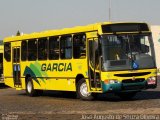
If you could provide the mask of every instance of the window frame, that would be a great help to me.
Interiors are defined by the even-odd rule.
[[[21,61],[27,61],[28,59],[28,40],[23,40],[21,43]],[[26,50],[22,49],[22,42],[26,42]],[[26,51],[26,55],[22,54],[25,50]],[[22,59],[23,56],[26,56],[25,59]]]
[[[62,36],[60,36],[60,59],[72,59],[73,58],[73,37],[72,37],[72,34],[68,34],[68,35],[62,35]],[[64,42],[65,41],[70,39],[67,39],[67,37],[70,37],[71,40],[70,45],[66,45],[66,43],[68,44],[67,42]],[[72,51],[68,51],[68,55],[70,55],[70,57],[67,57],[67,51],[66,51],[68,49]],[[64,57],[61,56],[64,55]],[[64,45],[63,47],[62,45]],[[62,51],[64,52],[62,53]],[[66,39],[65,38],[66,38]],[[63,42],[62,42],[63,41]],[[63,43],[63,44],[62,44]],[[71,45],[71,46],[70,46]]]
[[[60,58],[60,40],[59,36],[50,36],[48,42],[48,59],[51,60],[59,60]],[[58,57],[52,58],[51,59],[50,55],[56,55],[54,54],[50,54],[51,52],[51,48],[50,44],[51,46],[50,42],[53,42],[54,40],[54,45],[55,46],[57,45],[55,44],[58,40],[58,48],[56,48],[57,51],[58,49],[58,55],[57,53]],[[55,49],[54,48],[55,48],[54,46],[53,51],[55,52]],[[50,38],[54,38],[55,39],[50,39]],[[52,45],[52,47],[53,47],[53,46]]]
[[[37,39],[32,39],[28,40],[28,57],[27,55],[28,61],[36,61],[38,58],[38,43]],[[36,53],[33,53],[37,56],[33,56],[36,58],[30,59],[30,54],[34,52],[32,49],[32,51],[31,53],[30,50],[32,48],[33,49],[35,47],[36,47]],[[30,48],[29,43],[32,41],[36,41],[36,46],[34,46],[33,48],[31,46]]]
[[[87,38],[86,38],[86,33],[77,33],[73,35],[73,40],[72,41],[73,41],[73,59],[85,59],[87,54]],[[77,46],[79,46],[79,50],[75,50],[76,47],[75,47],[75,42],[74,42],[75,39],[74,38],[75,36],[81,36],[81,39],[80,39],[81,41],[79,43],[82,42],[86,44],[83,44],[84,47],[86,47],[82,49],[85,50],[85,53],[84,54],[85,54],[85,56],[82,56],[83,52],[81,52],[81,48],[83,47],[81,46],[82,44],[78,44]],[[80,51],[79,55],[80,54],[80,56],[76,58],[75,56],[75,53],[74,53],[75,51]],[[84,42],[82,40],[83,40],[83,36],[85,36],[85,41]],[[81,47],[81,48],[80,48]],[[77,54],[76,55],[77,55]]]
[[[48,59],[48,37],[39,38],[37,39],[37,60],[43,61],[42,60],[47,60]],[[45,40],[46,42],[44,46],[45,49],[42,48],[42,47],[39,47],[39,43],[40,43],[40,41],[42,41]],[[42,52],[44,52],[45,53],[43,57],[43,53]],[[40,58],[40,55],[42,58]],[[41,48],[41,49],[40,49]],[[43,50],[44,50],[44,51]]]
[[[4,57],[7,62],[10,62],[11,61],[11,42],[6,42],[4,43]],[[8,50],[6,49],[6,44],[8,44],[9,46],[7,46],[8,47],[10,48]],[[7,50],[7,51],[6,51]],[[9,52],[9,53],[8,52]]]

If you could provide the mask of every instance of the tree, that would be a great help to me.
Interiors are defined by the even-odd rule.
[[[20,36],[21,34],[19,30],[18,30],[16,34],[16,36]]]

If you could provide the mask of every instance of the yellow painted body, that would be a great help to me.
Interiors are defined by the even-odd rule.
[[[0,45],[0,53],[3,53],[4,49],[4,46],[2,45]]]
[[[39,78],[41,76],[36,76],[38,80],[40,84],[40,85],[36,83],[33,79],[34,88],[36,89],[51,90],[71,91],[76,91],[76,85],[75,80],[78,74],[79,74],[83,75],[86,79],[86,81],[87,81],[88,75],[88,68],[87,61],[88,57],[86,57],[83,59],[73,59],[73,58],[69,60],[59,60],[31,61],[24,61],[26,62],[20,61],[21,78],[20,78],[22,85],[23,86],[18,86],[14,85],[13,72],[13,65],[12,60],[13,55],[11,55],[11,62],[7,62],[4,58],[4,64],[5,64],[4,68],[4,72],[5,84],[13,88],[19,88],[16,90],[25,89],[26,89],[26,86],[24,72],[26,66],[30,66],[32,64],[39,64],[40,66],[44,63],[48,64],[51,63],[51,64],[56,63],[67,63],[65,64],[71,63],[72,67],[72,71],[60,71],[62,72],[56,71],[41,71],[41,67],[37,67],[37,69],[43,73],[47,74],[47,76],[42,76],[44,80],[44,81]],[[5,39],[4,38],[4,42],[11,42],[11,54],[14,47],[21,47],[21,44],[22,40],[30,39],[35,38],[47,37],[52,36],[60,36],[66,34],[74,34],[83,32],[86,33],[87,40],[89,38],[97,37],[98,31],[98,27],[102,24],[92,24],[94,25],[90,25],[83,27],[67,28],[60,30],[51,30],[38,33],[26,34],[25,34],[21,36],[9,37]],[[89,86],[89,82],[86,83],[88,83],[88,87]]]
[[[53,90],[61,90],[74,91],[76,90],[75,83],[75,79],[78,74],[81,74],[85,76],[83,77],[87,77],[87,64],[86,59],[81,60],[79,59],[75,60],[74,59],[70,60],[63,60],[63,63],[72,63],[72,71],[66,71],[61,72],[57,71],[43,71],[48,75],[46,76],[42,76],[44,77],[44,81],[38,78],[40,85],[38,84],[34,81],[33,80],[35,89]],[[22,62],[20,63],[21,75],[22,89],[25,89],[25,76],[23,76],[23,72],[25,69],[25,67],[31,64],[38,64],[42,65],[44,63],[48,63],[46,64],[53,63],[62,63],[62,61],[60,60],[55,60],[53,61],[42,61],[26,62]],[[5,75],[5,84],[10,86],[13,87],[14,87],[14,83],[12,73],[12,67],[9,68],[11,68],[10,72],[9,70],[6,70],[7,73]],[[8,63],[7,66],[12,66],[12,63]],[[41,67],[37,67],[37,70],[38,68],[41,72]],[[12,78],[7,78],[8,76]],[[39,77],[38,75],[37,77]]]
[[[113,80],[111,79],[115,80],[119,80],[117,81],[122,82],[122,80],[128,79],[132,79],[133,77],[118,77],[114,75],[119,74],[125,74],[138,73],[151,72],[151,73],[147,75],[139,76],[134,77],[135,79],[138,78],[144,78],[145,80],[149,78],[151,76],[156,76],[157,72],[157,69],[153,68],[155,69],[146,69],[142,70],[144,69],[140,70],[131,70],[121,71],[107,72],[103,72],[101,73],[101,77],[102,81],[109,80]]]
[[[17,88],[17,90],[24,89],[26,89],[25,77],[24,73],[26,66],[30,67],[32,64],[35,68],[36,67],[35,71],[40,71],[42,76],[40,76],[36,75],[38,82],[39,80],[39,84],[35,81],[33,79],[34,89],[51,90],[72,91],[76,91],[76,79],[77,75],[83,75],[86,80],[88,87],[89,92],[98,92],[103,93],[102,88],[92,88],[90,87],[88,71],[88,57],[86,54],[86,58],[82,59],[74,59],[74,58],[67,60],[59,60],[31,61],[27,61],[23,62],[20,58],[20,74],[21,86],[18,86],[14,85],[13,72],[13,64],[12,60],[13,55],[11,55],[11,60],[12,61],[8,62],[4,59],[4,76],[5,84],[13,88]],[[29,39],[46,37],[55,36],[59,36],[67,34],[69,34],[73,35],[77,33],[85,33],[86,35],[86,46],[88,46],[88,42],[88,40],[93,40],[93,38],[97,38],[99,37],[97,36],[102,34],[101,25],[106,24],[111,24],[113,23],[106,22],[104,23],[99,23],[86,26],[82,26],[71,28],[67,28],[60,30],[51,30],[38,33],[26,34],[20,36],[10,37],[4,39],[4,42],[11,42],[11,54],[14,47],[20,47],[21,49],[21,44],[22,40],[29,40]],[[145,76],[139,76],[135,78],[143,78],[147,79],[151,76],[156,76],[156,69],[145,69],[143,70],[131,71],[125,70],[127,71],[115,71],[105,72],[97,70],[96,71],[101,73],[101,81],[105,81],[107,79],[116,79],[121,82],[122,80],[127,79],[132,79],[131,77],[125,78],[127,77],[117,77],[113,75],[115,74],[119,74],[137,72],[150,72],[152,73]],[[48,67],[48,71],[45,65],[44,67],[43,64],[49,65],[50,63],[52,67],[54,63],[58,64],[61,71],[52,71],[52,68]],[[72,68],[72,71],[68,70],[68,71],[63,70],[65,69],[64,64],[69,65],[67,64],[71,64]],[[87,48],[86,52],[88,53],[88,47]],[[59,64],[63,63],[63,65]]]

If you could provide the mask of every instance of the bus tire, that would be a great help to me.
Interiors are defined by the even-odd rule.
[[[118,95],[121,99],[126,100],[130,100],[135,96],[137,92],[122,92],[120,93],[116,93],[116,95]]]
[[[82,78],[82,79],[78,81],[77,86],[77,97],[83,100],[93,100],[94,99],[93,94],[88,92],[87,84],[84,78]]]
[[[29,77],[26,83],[26,91],[27,95],[29,95],[31,97],[37,96],[37,92],[34,88],[33,82],[31,77]]]

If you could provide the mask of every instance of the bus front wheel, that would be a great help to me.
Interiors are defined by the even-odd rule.
[[[88,92],[88,89],[87,84],[84,78],[82,78],[82,79],[78,81],[77,88],[77,97],[83,100],[93,100],[94,97],[93,97],[92,93]]]

